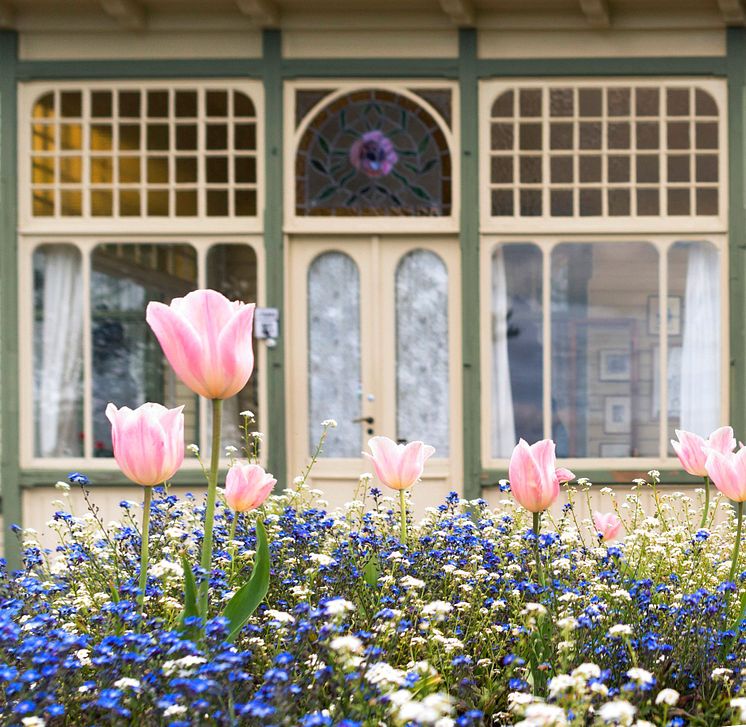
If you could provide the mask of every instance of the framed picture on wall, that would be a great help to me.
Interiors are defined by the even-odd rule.
[[[669,296],[667,305],[668,333],[669,336],[676,336],[681,335],[682,317],[682,296]],[[649,335],[658,335],[660,328],[659,296],[648,296],[647,319]]]
[[[629,349],[602,349],[599,353],[599,377],[601,381],[629,381],[631,377],[631,355]]]
[[[604,398],[604,431],[609,434],[624,433],[631,433],[631,398],[628,396],[608,396]]]

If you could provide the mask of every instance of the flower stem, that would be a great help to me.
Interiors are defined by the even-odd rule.
[[[402,489],[400,492],[400,508],[401,530],[401,542],[406,545],[407,541],[407,513],[406,490]]]
[[[739,554],[742,529],[744,503],[741,501],[737,503],[737,527],[732,559],[732,563],[728,581],[734,582],[734,580],[738,567]]]
[[[211,456],[205,516],[204,532],[200,565],[205,572],[204,581],[200,584],[199,605],[199,611],[204,623],[207,619],[208,603],[209,576],[211,568],[213,540],[213,530],[220,452],[222,408],[222,400],[212,399],[212,433]]]
[[[533,530],[535,537],[534,544],[535,558],[535,562],[538,580],[541,585],[545,585],[544,576],[541,564],[539,541],[541,518],[541,512],[533,512]]]
[[[705,528],[706,526],[709,513],[710,503],[710,481],[709,476],[705,476],[705,497],[704,508],[700,528]]]
[[[141,555],[138,598],[140,615],[142,615],[144,607],[145,592],[147,583],[147,570],[149,555],[149,527],[152,492],[152,487],[145,487],[142,522],[141,545]]]
[[[235,547],[233,543],[235,536],[238,520],[241,514],[240,512],[234,512],[229,534],[230,552],[229,586],[232,580],[234,570],[235,558]]]

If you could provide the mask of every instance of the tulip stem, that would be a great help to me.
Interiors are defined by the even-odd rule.
[[[742,500],[737,503],[737,527],[733,553],[732,558],[732,563],[729,577],[729,581],[733,582],[737,571],[738,565],[743,518],[743,514],[744,504]]]
[[[405,489],[400,489],[400,508],[401,530],[401,542],[406,545],[407,543],[407,514],[406,491]]]
[[[705,494],[704,509],[700,526],[701,529],[706,527],[708,517],[709,513],[710,503],[710,478],[706,475],[704,479],[705,481]]]
[[[207,620],[208,612],[208,593],[212,558],[214,517],[217,489],[221,439],[222,399],[212,399],[212,411],[211,456],[206,505],[204,531],[200,565],[205,572],[203,581],[200,585],[199,606],[199,611],[204,624]]]
[[[533,512],[533,530],[535,538],[534,541],[535,561],[538,581],[542,586],[545,585],[544,576],[541,564],[541,558],[540,554],[539,541],[541,517],[541,512]]]
[[[144,607],[145,594],[147,582],[147,570],[149,555],[149,528],[152,491],[152,487],[145,487],[142,522],[141,543],[141,555],[138,598],[140,615],[142,615]]]

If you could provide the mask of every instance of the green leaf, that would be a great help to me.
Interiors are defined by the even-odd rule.
[[[184,623],[187,618],[199,616],[199,612],[197,604],[197,589],[196,584],[191,566],[186,557],[182,555],[181,561],[184,573],[184,607],[181,614],[179,625],[179,630],[182,631],[188,630]]]
[[[237,591],[226,606],[222,615],[229,620],[229,633],[226,641],[232,641],[236,636],[265,597],[269,589],[270,566],[270,556],[266,531],[262,521],[258,520],[256,524],[256,536],[257,544],[256,555],[253,570],[248,582]]]
[[[330,185],[320,192],[317,198],[319,200],[324,200],[332,196],[338,189],[337,185]]]
[[[376,555],[372,554],[367,560],[363,569],[363,578],[366,584],[372,587],[377,587],[378,583],[379,574]]]
[[[327,154],[329,153],[329,148],[328,144],[324,138],[323,136],[319,135],[318,137],[317,135],[318,142],[322,150]]]
[[[311,159],[311,165],[318,171],[324,174],[328,174],[327,167],[319,161],[315,159]]]

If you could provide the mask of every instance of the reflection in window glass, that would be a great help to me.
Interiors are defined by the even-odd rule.
[[[308,274],[308,331],[309,431],[309,452],[315,452],[321,430],[321,421],[332,418],[338,422],[337,428],[330,430],[322,456],[359,458],[362,447],[362,428],[360,423],[352,421],[361,417],[361,342],[360,319],[360,284],[358,268],[350,256],[337,252],[328,252],[317,257],[311,265]]]
[[[659,420],[653,413],[653,390],[656,349],[658,344],[657,313],[658,257],[655,248],[647,243],[625,243],[607,244],[568,243],[559,245],[552,251],[551,266],[552,292],[552,437],[557,443],[558,456],[583,457],[658,456]]]
[[[434,447],[438,457],[449,456],[449,382],[448,299],[448,272],[441,258],[433,252],[418,249],[403,257],[396,270],[396,325],[397,355],[396,366],[397,388],[397,439],[409,441],[421,440]]]
[[[82,330],[83,324],[81,254],[73,245],[56,244],[40,246],[35,252],[33,259],[34,281],[34,405],[35,455],[45,457],[83,456],[83,392],[82,381],[83,365]]]
[[[527,244],[508,244],[497,247],[492,255],[491,284],[492,397],[491,448],[493,458],[508,458],[518,438],[522,437],[531,442],[543,439],[542,408],[543,383],[542,375],[542,253],[536,246]]]
[[[197,442],[196,397],[175,375],[163,356],[160,346],[144,320],[147,302],[155,300],[166,303],[196,288],[196,252],[187,245],[125,244],[107,244],[96,247],[91,257],[91,309],[93,436],[93,454],[97,457],[112,457],[110,426],[104,414],[107,403],[134,408],[147,401],[159,402],[170,408],[185,403],[185,437],[188,442]]]
[[[667,428],[673,437],[674,429],[680,428],[706,436],[722,424],[720,407],[721,383],[720,255],[713,246],[704,242],[678,242],[670,249],[668,256],[669,303],[668,322],[668,412]]]
[[[257,259],[253,248],[244,244],[221,244],[211,247],[207,259],[207,275],[208,287],[219,291],[230,299],[250,303],[257,303]],[[257,422],[259,422],[258,393],[258,383],[256,339],[254,339],[254,369],[247,385],[238,395],[223,402],[222,439],[224,446],[231,445],[240,448],[244,446],[242,432],[243,419],[239,413],[248,410],[254,413]],[[211,431],[211,423],[208,419],[208,431]],[[208,418],[212,409],[208,406]],[[259,428],[252,424],[251,430]]]

